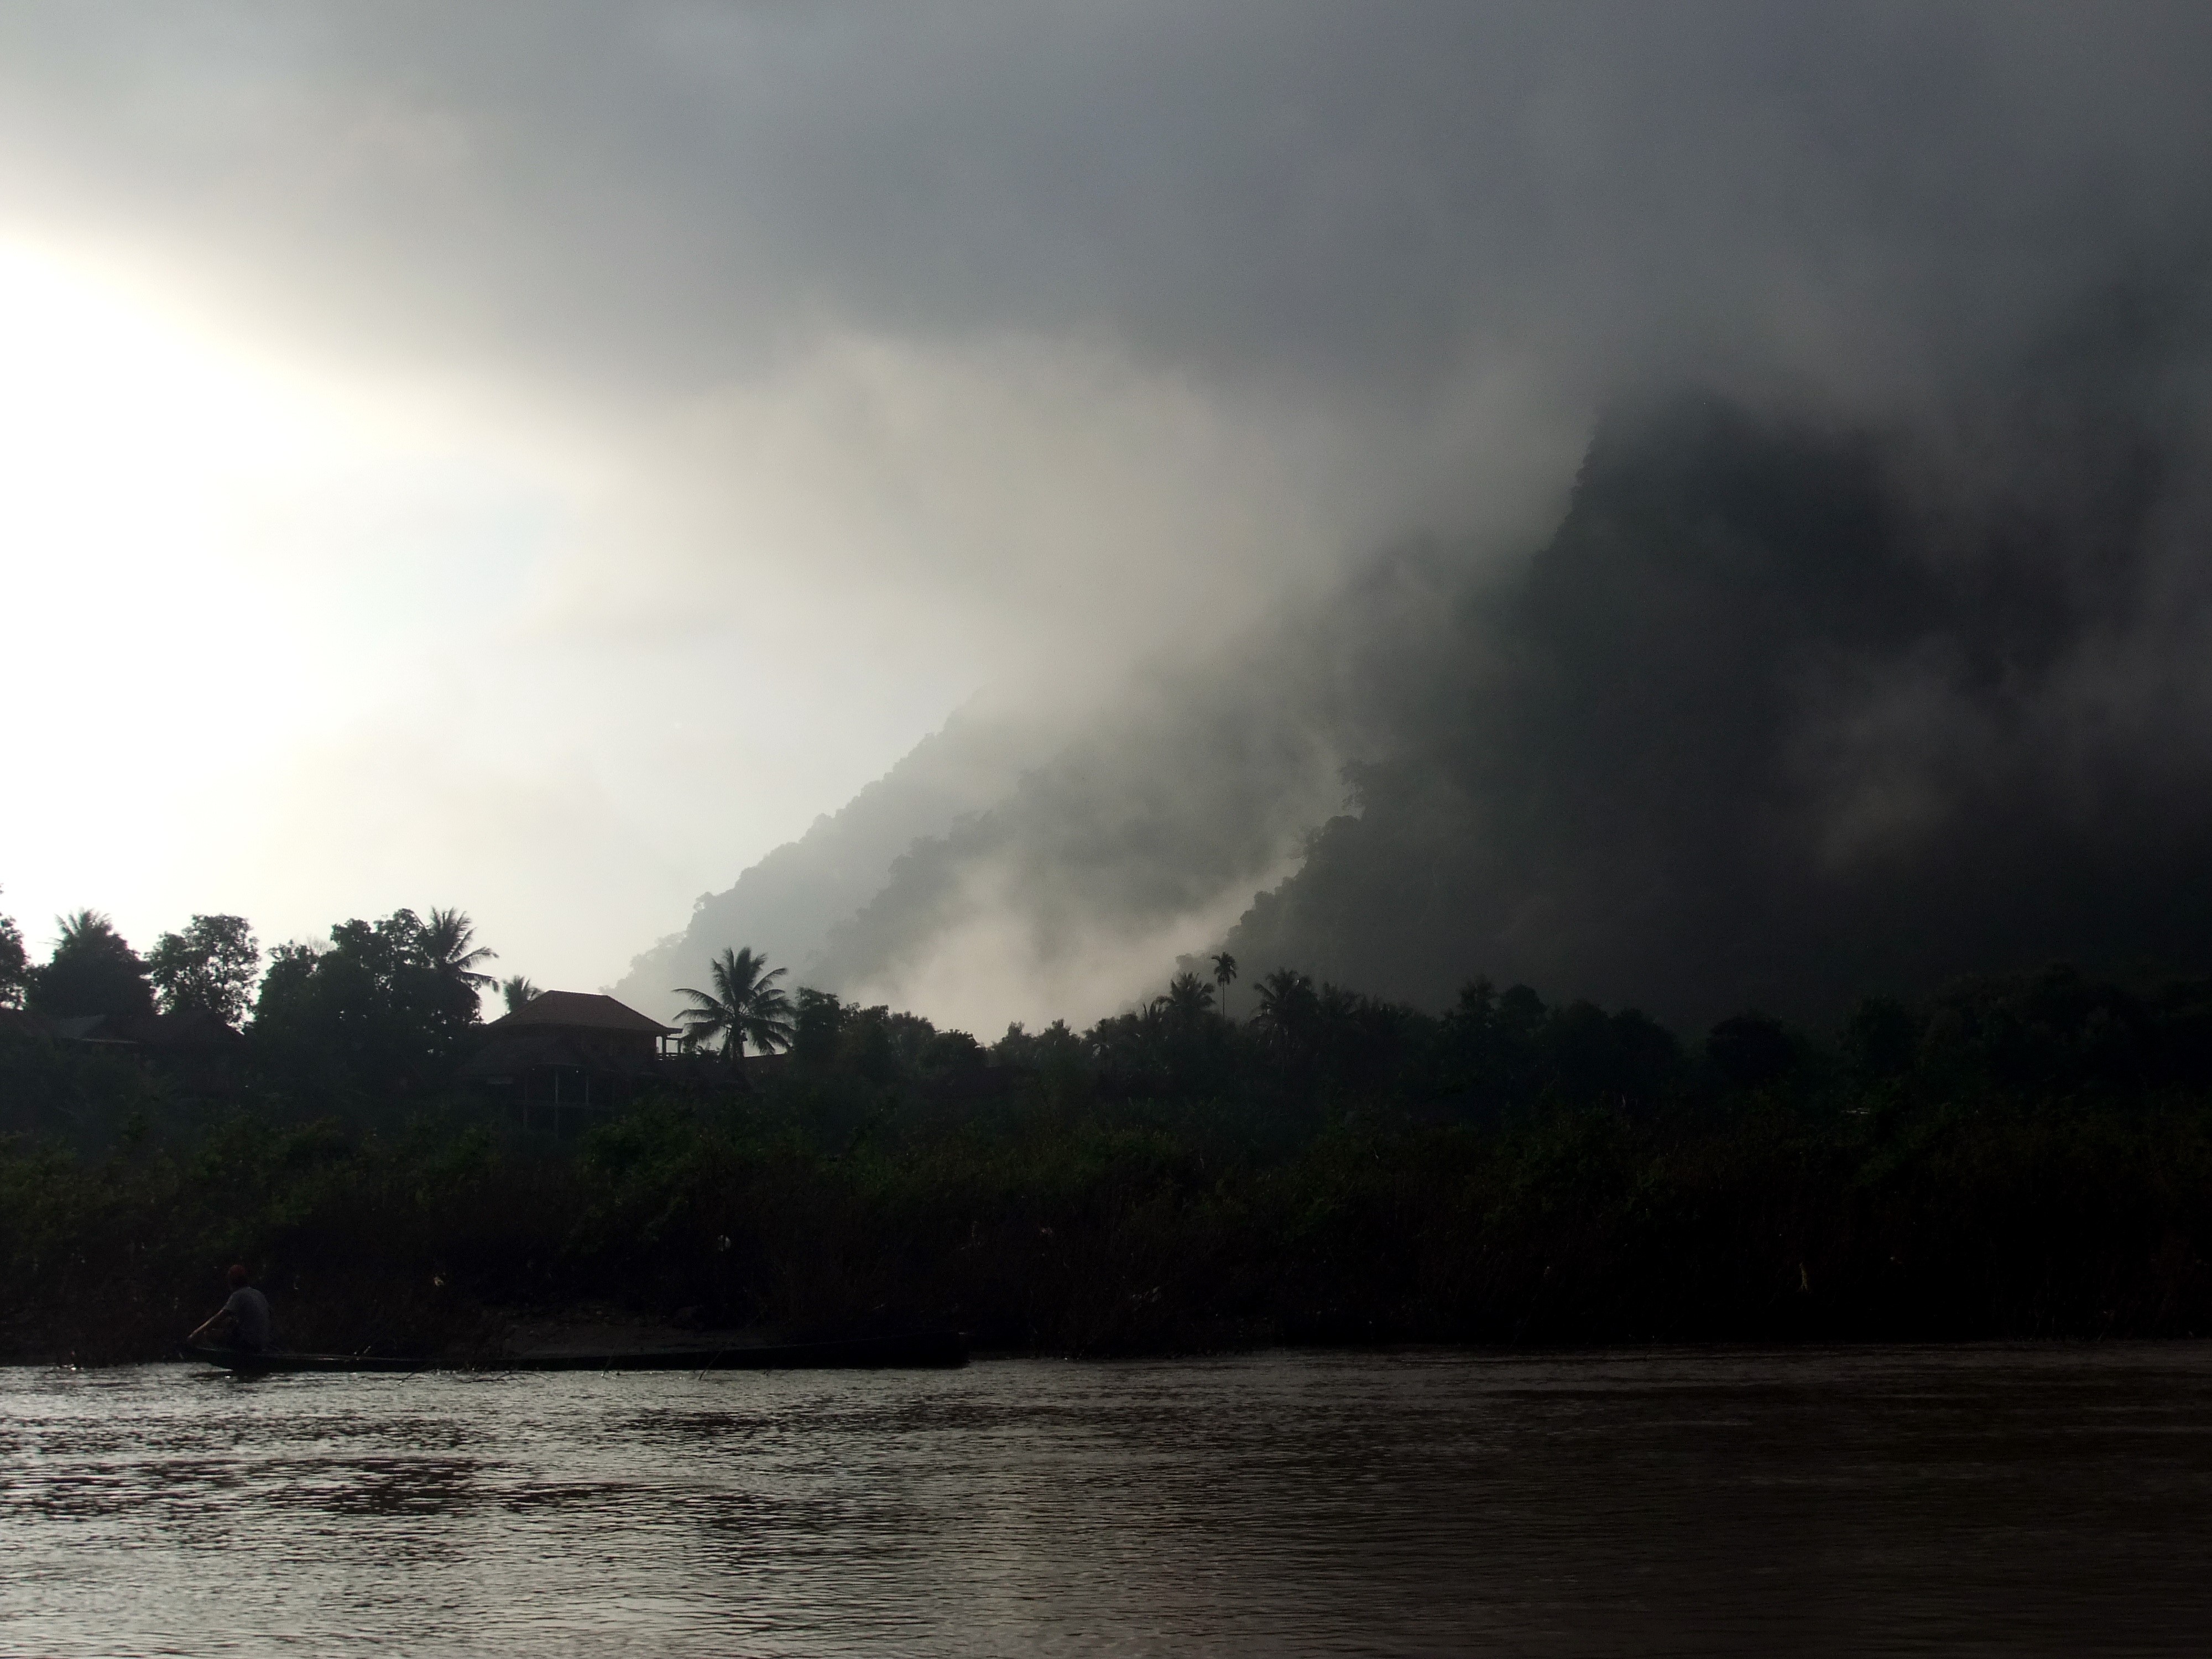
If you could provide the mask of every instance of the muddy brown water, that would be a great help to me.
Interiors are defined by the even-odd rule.
[[[957,1372],[227,1377],[176,1365],[101,1371],[0,1370],[0,1653],[54,1655],[346,1653],[657,1655],[759,1653],[2197,1654],[2212,1650],[2212,1344],[2076,1347],[1656,1352],[1557,1357],[1310,1353],[1140,1363],[983,1362]]]

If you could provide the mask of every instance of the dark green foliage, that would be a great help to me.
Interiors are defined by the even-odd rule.
[[[1719,1022],[1707,1036],[1705,1056],[1729,1087],[1755,1091],[1780,1082],[1796,1068],[1800,1060],[1799,1046],[1783,1022],[1753,1010]]]
[[[290,1342],[400,1351],[492,1342],[501,1310],[605,1301],[711,1323],[832,1324],[879,1317],[955,1320],[987,1344],[1091,1352],[1285,1340],[1601,1341],[2212,1333],[2212,993],[2199,981],[2121,986],[2057,969],[1958,985],[1923,1007],[1863,1003],[1831,1047],[1754,1014],[1716,1027],[1698,1064],[1649,1018],[1474,982],[1440,1020],[1328,986],[1273,975],[1269,1018],[1237,1027],[1185,990],[1079,1032],[1012,1029],[990,1050],[916,1017],[801,993],[791,1064],[745,1091],[649,1099],[568,1142],[531,1141],[477,1103],[422,1087],[422,1055],[392,1087],[404,1109],[302,1120],[185,1100],[157,1068],[0,1029],[0,1090],[53,1109],[9,1115],[0,1146],[0,1354],[150,1357],[212,1307],[221,1267],[242,1256],[264,1275]],[[404,987],[455,983],[400,914],[337,930],[330,952],[279,951],[263,994],[264,1018],[333,996],[342,1036],[356,1012],[399,1007]]]
[[[795,1061],[811,1067],[826,1067],[834,1063],[845,1021],[846,1009],[836,995],[802,986],[795,992],[792,1054]]]
[[[1093,1045],[1061,1020],[1056,1020],[1040,1032],[1030,1033],[1018,1022],[1010,1024],[1005,1035],[989,1051],[994,1064],[1033,1076],[1049,1097],[1065,1099],[1087,1097],[1097,1073]]]
[[[179,1120],[189,1108],[169,1079],[107,1046],[61,1043],[41,1033],[11,1024],[0,1024],[0,1136],[21,1133],[53,1144],[101,1148],[111,1144],[131,1124]]]
[[[328,950],[288,945],[275,948],[260,988],[249,1033],[257,1065],[270,1089],[293,1100],[356,1107],[364,1103],[416,1097],[444,1085],[480,1018],[474,973],[453,955],[450,927],[441,933],[404,908],[373,924],[356,919],[332,928]]]
[[[20,1004],[29,975],[28,956],[20,928],[12,918],[0,915],[0,1007],[13,1007]]]
[[[794,1022],[793,1058],[807,1071],[884,1087],[968,1067],[981,1050],[968,1033],[940,1033],[927,1018],[879,1005],[866,1007],[849,1006],[834,995],[802,988],[799,993],[799,1012]]]
[[[1486,1109],[1526,1109],[1544,1099],[1580,1104],[1652,1105],[1681,1086],[1683,1068],[1680,1045],[1672,1034],[1636,1009],[1607,1012],[1585,1001],[1549,1010],[1532,988],[1517,985],[1500,994],[1486,979],[1468,984],[1438,1026],[1435,1075],[1438,1089]]]
[[[147,968],[164,1012],[203,1012],[233,1027],[245,1018],[261,957],[249,923],[240,916],[195,915],[182,933],[163,933],[147,958]]]
[[[1889,996],[1863,999],[1851,1012],[1841,1034],[1839,1047],[1844,1060],[1861,1080],[1875,1081],[1899,1077],[1911,1067],[1923,1034],[1923,1020],[1900,1001]]]
[[[60,1018],[94,1015],[129,1016],[153,1013],[155,1001],[145,964],[104,915],[84,909],[60,920],[60,937],[48,962],[30,973],[27,1006],[33,1012]]]
[[[2058,965],[2031,976],[1966,981],[1935,1000],[1928,1014],[1917,1062],[1937,1074],[1989,1079],[2008,1087],[2106,1091],[2168,1084],[2196,1084],[2212,1075],[2212,982],[2172,980],[2144,991],[2088,979],[2069,966]]]
[[[1545,1054],[1547,1048],[1547,1013],[1537,993],[1527,986],[1516,986],[1500,994],[1486,979],[1466,986],[1442,1022],[1440,1052],[1447,1088],[1486,1106],[1523,1105],[1537,1097],[1545,1080]]]
[[[1297,1060],[1310,1045],[1320,1012],[1319,998],[1308,975],[1288,968],[1275,970],[1262,979],[1258,987],[1258,1005],[1253,1024],[1262,1029],[1279,1058],[1287,1062]]]
[[[477,1316],[473,1302],[446,1292],[441,1262],[490,1230],[507,1243],[523,1238],[535,1192],[526,1171],[512,1170],[496,1193],[486,1189],[490,1142],[479,1131],[388,1140],[351,1137],[327,1121],[282,1129],[234,1117],[178,1145],[143,1138],[90,1160],[21,1140],[0,1142],[0,1255],[13,1280],[0,1314],[15,1350],[95,1359],[156,1357],[221,1303],[222,1270],[231,1260],[250,1262],[278,1311],[277,1338],[289,1345],[406,1351],[465,1339]],[[27,1327],[48,1334],[45,1346],[26,1348]]]
[[[1163,1001],[1164,1011],[1170,1019],[1185,1024],[1202,1019],[1215,1012],[1216,988],[1191,971],[1182,970],[1174,975]]]
[[[970,1033],[954,1030],[936,1032],[921,1046],[915,1058],[915,1070],[925,1078],[957,1076],[981,1070],[988,1063],[988,1053]]]
[[[1331,1112],[1273,1145],[1231,1112],[1200,1101],[1058,1105],[1035,1093],[991,1115],[883,1115],[833,1128],[795,1080],[720,1109],[641,1105],[564,1152],[532,1152],[451,1118],[383,1135],[322,1123],[283,1129],[243,1118],[83,1158],[20,1139],[0,1146],[0,1329],[10,1356],[150,1357],[214,1305],[222,1266],[242,1256],[262,1274],[292,1343],[402,1352],[489,1341],[496,1310],[605,1301],[711,1323],[812,1325],[883,1317],[957,1320],[986,1344],[1086,1352],[1288,1340],[1589,1341],[2174,1334],[2212,1329],[2212,1112],[2201,1097],[2150,1096],[2101,1108],[1998,1097],[1972,1105],[1911,1092],[1873,1112],[1808,1112],[1768,1092],[1765,1109],[1712,1116],[1688,1099],[1650,1113],[1548,1105],[1498,1127]]]

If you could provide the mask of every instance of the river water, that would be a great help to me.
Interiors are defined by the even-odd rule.
[[[1109,1364],[997,1361],[941,1373],[664,1374],[234,1379],[179,1365],[103,1371],[0,1370],[0,1653],[1028,1654],[1113,1652],[1631,1654],[2203,1652],[2212,1648],[2212,1344],[2142,1346],[1656,1352],[1564,1357],[1279,1353],[1214,1360]]]

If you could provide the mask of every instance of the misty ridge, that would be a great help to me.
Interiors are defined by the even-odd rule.
[[[988,1030],[1006,1018],[1102,1013],[1157,991],[1175,963],[1226,946],[1256,975],[1286,967],[1434,1010],[1478,975],[1700,1025],[1746,1005],[1826,1021],[1868,989],[1921,996],[1952,976],[2074,960],[2112,971],[2201,965],[2212,902],[2203,852],[2212,824],[2203,318],[2192,281],[2110,287],[2075,304],[1996,370],[1887,419],[1809,398],[1682,385],[1618,399],[1598,422],[1557,530],[1522,556],[1430,539],[1374,556],[1319,601],[1285,610],[1206,660],[1158,665],[1068,738],[963,716],[855,803],[702,905],[691,929],[640,960],[617,994],[650,999],[721,941],[762,938],[811,985],[940,1010]]]

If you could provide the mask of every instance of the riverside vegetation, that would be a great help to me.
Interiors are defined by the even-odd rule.
[[[111,1361],[158,1357],[212,1304],[223,1264],[253,1263],[291,1346],[404,1352],[490,1348],[510,1317],[595,1304],[704,1326],[949,1320],[985,1346],[1094,1353],[1294,1342],[1601,1342],[2190,1334],[2212,1329],[2212,983],[2102,981],[2065,968],[1960,983],[1917,1006],[1872,998],[1825,1037],[1747,1012],[1688,1044],[1647,1018],[1474,982],[1438,1017],[1278,972],[1236,994],[1247,1017],[1222,1016],[1235,965],[1176,975],[1164,996],[1082,1031],[1012,1028],[991,1046],[908,1015],[749,978],[753,1039],[791,1052],[780,1072],[747,1085],[736,1065],[645,1096],[558,1142],[526,1133],[452,1080],[475,1019],[477,952],[464,916],[404,913],[334,930],[329,950],[280,951],[247,1010],[244,924],[198,917],[199,941],[169,934],[161,1006],[251,1014],[220,1060],[188,1068],[97,1053],[15,1019],[0,1036],[0,1358]],[[97,916],[77,916],[56,957],[95,954],[133,1006],[147,969]],[[17,955],[12,986],[35,1007],[58,976]]]

